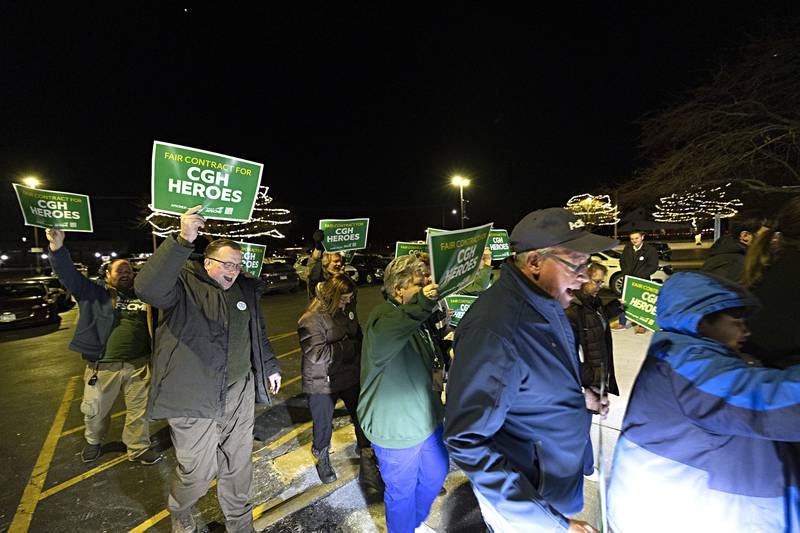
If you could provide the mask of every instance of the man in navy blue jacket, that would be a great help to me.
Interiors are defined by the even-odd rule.
[[[456,330],[454,359],[449,377],[444,434],[452,458],[469,478],[487,524],[495,531],[559,531],[596,532],[592,525],[565,517],[580,512],[583,506],[583,458],[589,437],[591,410],[606,413],[608,401],[591,389],[583,391],[572,329],[564,312],[573,295],[586,281],[591,252],[608,249],[617,244],[614,240],[584,231],[584,223],[564,208],[553,208],[531,212],[516,225],[509,238],[516,255],[508,260],[498,281],[471,306]]]

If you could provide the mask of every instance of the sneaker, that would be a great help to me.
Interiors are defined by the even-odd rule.
[[[139,463],[145,465],[152,465],[159,462],[164,458],[161,454],[152,449],[148,449],[136,456],[131,458],[129,456],[129,461]]]
[[[87,443],[83,449],[81,453],[81,458],[84,463],[92,462],[98,458],[101,454],[101,444],[89,444]]]
[[[171,513],[170,515],[171,519],[172,533],[197,533],[197,525],[193,515],[192,509],[187,510],[179,513]]]

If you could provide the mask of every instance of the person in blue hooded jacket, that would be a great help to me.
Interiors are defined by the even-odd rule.
[[[608,495],[610,527],[617,533],[652,531],[680,531],[693,532],[722,531],[799,532],[797,466],[787,441],[800,441],[800,365],[781,371],[747,364],[739,352],[749,333],[745,320],[759,306],[756,299],[740,287],[725,280],[705,274],[686,272],[673,275],[662,287],[656,304],[657,324],[664,330],[655,333],[633,388],[615,452]]]

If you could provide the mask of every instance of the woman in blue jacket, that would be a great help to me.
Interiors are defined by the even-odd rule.
[[[609,492],[609,520],[614,533],[669,531],[703,532],[719,531],[798,532],[798,492],[797,473],[787,441],[800,441],[800,365],[781,370],[750,366],[738,354],[749,333],[744,320],[757,306],[756,300],[743,289],[727,281],[704,274],[684,272],[673,275],[664,285],[657,300],[657,324],[664,330],[654,334],[645,360],[634,385],[614,457]]]

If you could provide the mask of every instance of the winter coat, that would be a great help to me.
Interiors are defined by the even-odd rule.
[[[660,291],[657,303],[657,323],[664,330],[654,333],[647,355],[636,379],[623,422],[622,433],[616,445],[608,496],[610,525],[616,533],[652,531],[721,531],[800,532],[797,473],[790,446],[781,441],[800,441],[800,366],[784,371],[747,365],[735,352],[714,340],[698,336],[697,326],[703,316],[725,309],[756,306],[755,299],[733,283],[698,273],[684,272],[671,276]]]
[[[591,415],[586,408],[572,329],[560,304],[524,276],[511,262],[507,261],[498,280],[475,301],[460,322],[455,334],[455,354],[449,375],[444,434],[451,458],[465,473],[476,490],[503,516],[530,524],[530,531],[560,531],[568,528],[567,515],[578,513],[583,509],[583,459],[588,440]]]
[[[156,333],[156,344],[147,415],[152,419],[175,417],[215,418],[223,416],[227,391],[228,309],[222,289],[206,272],[199,262],[187,261],[193,249],[191,244],[174,236],[166,239],[144,266],[135,280],[135,288],[141,299],[162,311]],[[270,403],[268,377],[280,371],[266,333],[259,305],[265,284],[260,280],[241,274],[235,279],[242,291],[244,302],[250,312],[251,364],[254,377],[256,399],[257,403]]]
[[[622,274],[649,280],[652,275],[658,270],[659,262],[657,249],[645,242],[638,251],[634,249],[632,243],[627,243],[623,249],[620,260],[620,268]]]
[[[747,247],[736,238],[729,235],[725,235],[715,242],[709,250],[709,256],[704,263],[702,267],[702,271],[719,276],[738,283],[742,275]]]
[[[404,304],[386,301],[376,306],[371,312],[366,324],[361,361],[361,387],[357,410],[359,423],[368,439],[379,446],[390,448],[407,448],[415,446],[429,437],[442,422],[444,411],[440,392],[433,390],[432,375],[434,366],[442,366],[442,359],[425,324],[434,309],[435,302],[426,298],[420,291]]]
[[[606,391],[611,394],[618,395],[619,391],[615,376],[612,338],[609,323],[623,312],[622,304],[615,299],[603,305],[599,298],[589,296],[581,292],[576,292],[572,303],[565,311],[576,339],[576,351],[583,356],[581,364],[581,382],[584,387],[593,386],[599,388],[603,380],[602,368],[605,367],[605,375]]]
[[[70,350],[80,353],[85,360],[92,362],[101,360],[106,348],[107,342],[117,322],[115,308],[116,291],[106,285],[104,280],[91,281],[76,270],[66,246],[62,246],[54,252],[50,250],[48,256],[54,272],[65,287],[70,290],[78,304],[80,312],[74,335],[69,345]],[[152,340],[153,322],[153,313],[150,305],[147,305],[147,314],[148,332]]]
[[[345,390],[359,383],[362,334],[355,313],[339,310],[332,316],[323,310],[316,300],[301,317],[298,323],[298,337],[303,354],[302,365],[302,382],[303,392],[310,394],[328,394]]]
[[[757,357],[767,366],[779,368],[800,364],[800,329],[798,325],[797,312],[800,307],[800,250],[787,248],[765,272],[762,281],[752,290],[762,303],[762,308],[749,322],[751,333],[746,346],[747,353]]]

